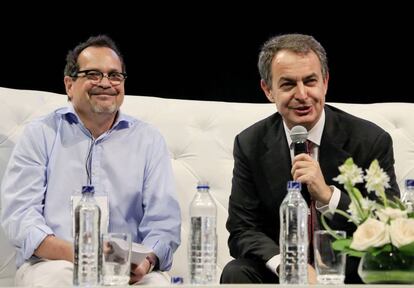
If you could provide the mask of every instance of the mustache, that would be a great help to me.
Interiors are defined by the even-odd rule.
[[[89,93],[91,96],[96,95],[101,95],[116,96],[118,95],[117,91],[113,89],[106,89],[98,88],[94,88],[90,90]]]

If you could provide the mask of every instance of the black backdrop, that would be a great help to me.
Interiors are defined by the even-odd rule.
[[[248,102],[267,102],[259,86],[259,77],[256,66],[257,55],[262,43],[272,35],[289,32],[310,33],[327,49],[330,69],[330,80],[327,101],[336,102],[355,102],[362,103],[411,101],[412,90],[411,86],[412,72],[407,69],[414,67],[412,56],[412,32],[410,18],[403,15],[404,8],[392,9],[383,6],[382,13],[373,10],[363,11],[357,6],[335,8],[332,13],[325,13],[321,7],[316,7],[319,13],[307,11],[308,6],[299,13],[297,7],[279,8],[259,4],[241,9],[225,9],[219,6],[181,8],[172,6],[156,9],[124,7],[119,3],[111,4],[99,3],[104,9],[97,11],[91,8],[83,8],[74,2],[70,2],[73,10],[61,9],[54,13],[31,13],[31,7],[26,7],[26,13],[19,12],[12,20],[1,20],[2,30],[0,87],[41,90],[64,93],[63,70],[67,51],[91,35],[106,33],[117,42],[125,58],[129,77],[126,83],[126,95],[148,95],[170,98]],[[122,11],[111,10],[114,5],[122,7]]]

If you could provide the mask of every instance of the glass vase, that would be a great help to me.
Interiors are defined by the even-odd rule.
[[[407,255],[397,251],[392,251],[382,252],[378,255],[374,255],[367,253],[362,257],[358,269],[358,273],[364,283],[369,284],[414,284],[414,255]]]

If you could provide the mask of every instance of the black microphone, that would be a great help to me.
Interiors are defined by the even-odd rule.
[[[302,153],[310,154],[307,143],[308,132],[306,128],[302,126],[298,125],[299,126],[294,126],[291,130],[290,136],[292,141],[292,148],[295,156]],[[311,197],[307,189],[307,185],[304,185],[304,183],[302,183],[302,192],[301,192],[304,198],[308,205],[310,205],[311,201]]]
[[[310,154],[307,143],[308,132],[306,128],[302,126],[298,125],[294,126],[291,130],[290,136],[292,141],[292,145],[294,153],[295,156],[302,153]]]

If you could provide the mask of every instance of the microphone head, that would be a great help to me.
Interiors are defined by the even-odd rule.
[[[308,132],[306,128],[302,126],[298,125],[296,126],[294,126],[291,130],[290,136],[293,143],[301,142],[305,142],[306,141],[308,136]]]

